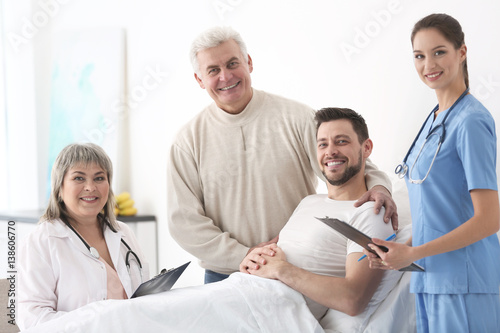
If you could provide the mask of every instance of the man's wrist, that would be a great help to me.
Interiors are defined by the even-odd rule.
[[[392,196],[391,192],[388,188],[383,185],[379,184],[375,185],[370,189],[375,189],[377,191],[385,192],[388,196]]]
[[[277,265],[274,278],[288,285],[290,284],[293,279],[294,271],[295,266],[286,261],[282,261],[279,265]]]

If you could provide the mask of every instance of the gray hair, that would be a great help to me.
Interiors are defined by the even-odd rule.
[[[191,46],[190,53],[190,57],[193,69],[198,76],[200,71],[197,55],[200,51],[211,48],[215,47],[231,39],[235,41],[238,45],[246,62],[248,59],[248,54],[245,42],[243,40],[240,34],[231,27],[226,26],[224,27],[213,27],[205,31],[198,36],[193,42]]]
[[[95,164],[102,168],[107,174],[107,179],[110,186],[107,200],[102,212],[98,214],[98,219],[104,231],[104,226],[108,225],[114,232],[119,228],[114,214],[115,200],[111,185],[113,173],[112,163],[109,157],[101,147],[92,143],[75,143],[67,146],[60,152],[56,159],[52,168],[51,177],[51,192],[48,206],[42,218],[42,222],[47,221],[51,222],[56,219],[60,219],[68,223],[69,214],[65,205],[61,199],[61,191],[64,179],[67,171],[76,165],[81,164],[86,165]]]

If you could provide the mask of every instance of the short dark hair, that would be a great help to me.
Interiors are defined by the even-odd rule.
[[[438,30],[444,37],[448,41],[453,44],[456,51],[465,44],[465,35],[459,22],[451,16],[446,14],[430,14],[417,22],[414,26],[411,35],[412,46],[416,34],[421,30],[434,28]],[[463,74],[466,87],[469,87],[469,81],[467,63],[467,59],[465,59],[463,63]]]
[[[315,117],[317,124],[316,130],[318,130],[321,124],[325,122],[342,119],[346,119],[350,121],[358,137],[359,142],[362,143],[369,138],[368,128],[364,119],[361,115],[349,108],[343,108],[329,107],[327,108],[323,108],[316,112]]]

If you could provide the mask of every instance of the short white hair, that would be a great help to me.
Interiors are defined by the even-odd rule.
[[[198,36],[193,42],[191,46],[190,53],[190,57],[194,72],[198,75],[200,70],[197,56],[198,53],[203,50],[215,47],[231,39],[235,41],[238,45],[246,62],[248,59],[248,54],[246,46],[240,34],[232,28],[227,26],[221,26],[219,27],[213,27],[205,31]]]

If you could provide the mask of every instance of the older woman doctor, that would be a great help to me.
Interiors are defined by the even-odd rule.
[[[36,229],[24,240],[19,253],[19,311],[18,324],[21,329],[25,329],[60,316],[91,302],[107,299],[128,299],[140,283],[148,279],[148,266],[133,234],[126,224],[116,221],[114,214],[114,196],[110,186],[112,178],[112,162],[101,147],[93,144],[71,144],[62,150],[55,161],[52,171],[52,190],[48,207]]]
[[[381,259],[369,254],[372,267],[398,269],[415,260],[425,268],[426,272],[412,273],[411,291],[415,293],[417,313],[417,328],[419,332],[500,332],[500,247],[496,233],[499,229],[499,201],[497,185],[496,164],[497,141],[494,121],[490,113],[469,91],[467,67],[467,51],[461,26],[453,17],[445,14],[431,14],[416,23],[411,36],[415,67],[422,81],[436,93],[438,104],[429,115],[403,163],[395,170],[405,177],[409,193],[413,226],[412,240],[406,245],[374,239],[375,244],[386,246],[389,250],[386,254],[374,247]]]

